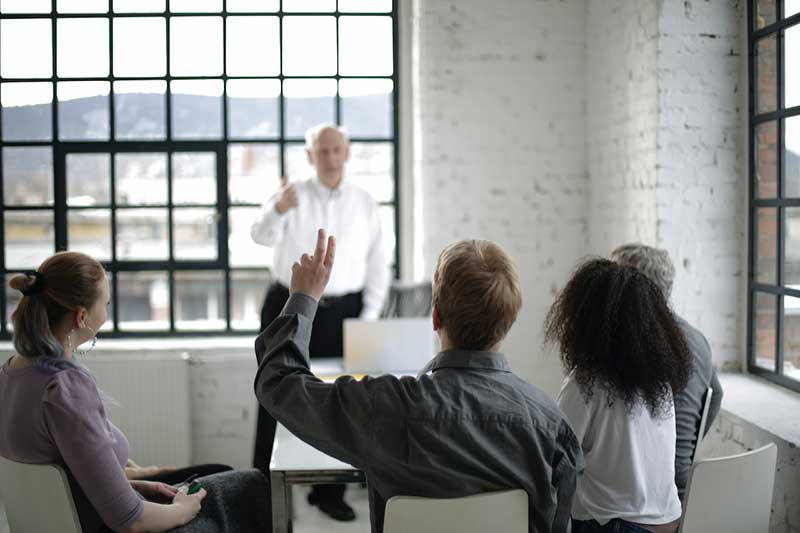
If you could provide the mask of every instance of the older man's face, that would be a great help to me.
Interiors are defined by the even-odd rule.
[[[314,146],[307,151],[310,164],[314,167],[321,182],[332,189],[338,186],[343,174],[345,163],[349,156],[349,144],[343,135],[335,129],[325,129],[320,133]]]

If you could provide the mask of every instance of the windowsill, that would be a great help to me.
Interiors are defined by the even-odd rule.
[[[800,412],[800,394],[787,389],[751,374],[733,373],[720,373],[719,377],[724,393],[722,405],[723,410],[745,421],[786,441],[791,445],[800,446],[800,417],[794,415]]]

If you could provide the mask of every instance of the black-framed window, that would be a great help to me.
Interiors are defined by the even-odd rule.
[[[0,196],[0,262],[6,282],[15,273],[34,268],[55,250],[81,250],[101,259],[110,274],[113,309],[103,331],[117,337],[257,331],[262,297],[268,281],[272,250],[253,244],[248,229],[262,202],[278,187],[281,174],[297,180],[313,175],[304,152],[304,130],[323,121],[346,126],[352,141],[346,178],[366,188],[379,203],[388,262],[398,271],[397,9],[391,0],[0,0]],[[0,337],[10,338],[10,314],[20,296],[7,288],[0,292]]]
[[[750,204],[748,316],[748,366],[751,371],[800,392],[800,3],[796,0],[750,0],[748,7],[749,37],[749,74]]]

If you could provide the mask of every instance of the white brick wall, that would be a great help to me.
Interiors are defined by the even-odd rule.
[[[416,154],[421,188],[416,197],[422,201],[424,270],[429,277],[441,248],[460,238],[485,238],[497,241],[517,259],[526,299],[521,315],[505,346],[515,371],[554,394],[560,382],[559,364],[553,355],[544,355],[541,346],[541,325],[555,288],[563,283],[579,255],[585,251],[588,195],[584,158],[585,8],[584,1],[460,0],[420,2],[415,25],[418,32],[418,86],[415,94],[418,138]]]

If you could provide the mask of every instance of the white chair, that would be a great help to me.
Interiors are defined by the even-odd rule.
[[[407,496],[396,496],[389,499],[386,506],[384,525],[384,533],[447,533],[451,532],[464,533],[528,533],[528,495],[523,489],[512,490],[479,494],[459,498],[437,499]]]
[[[713,389],[709,387],[705,395],[703,409],[696,439],[695,447],[692,453],[691,461],[694,463],[697,457],[697,453],[701,442],[705,436],[711,402],[713,394]]]
[[[51,464],[32,464],[22,463],[0,457],[0,499],[4,504],[11,533],[82,533],[82,531],[66,473],[61,467]]]
[[[684,504],[684,513],[679,533],[766,533],[769,527],[777,454],[777,447],[773,442],[761,448],[737,455],[699,460],[691,467]]]

